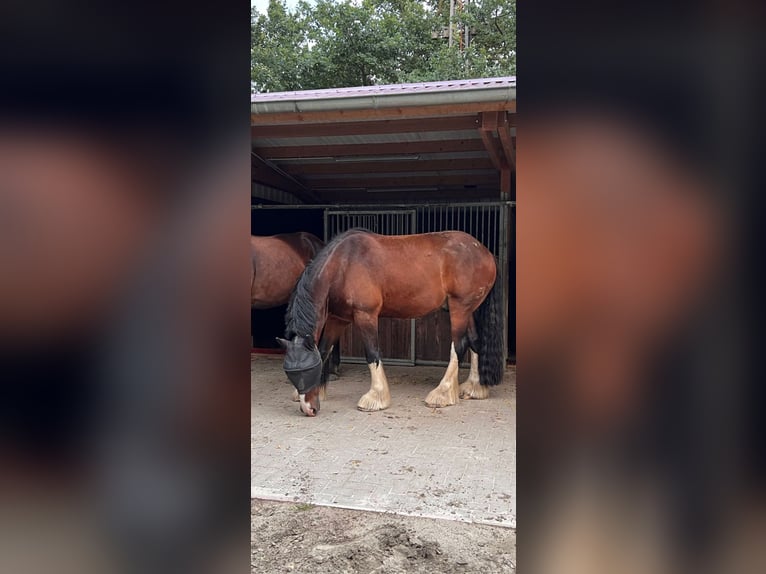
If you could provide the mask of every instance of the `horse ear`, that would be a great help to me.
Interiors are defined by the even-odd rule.
[[[282,348],[287,349],[288,347],[289,341],[279,337],[276,337],[276,340]]]

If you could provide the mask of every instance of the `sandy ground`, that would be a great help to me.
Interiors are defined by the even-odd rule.
[[[251,572],[262,574],[291,572],[304,574],[383,574],[416,573],[436,574],[471,573],[515,573],[516,537],[514,529],[444,520],[439,520],[293,503],[251,500]]]
[[[304,417],[290,399],[292,387],[286,383],[280,356],[256,356],[252,357],[251,564],[252,573],[464,573],[515,573],[515,368],[506,371],[506,380],[484,401],[465,401],[445,409],[426,408],[422,400],[437,383],[445,370],[440,367],[386,367],[393,399],[390,409],[372,414],[356,410],[356,401],[369,387],[369,371],[365,365],[343,364],[341,379],[333,382],[317,418]],[[461,380],[468,374],[462,369]]]

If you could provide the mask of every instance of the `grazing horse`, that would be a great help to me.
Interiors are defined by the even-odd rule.
[[[298,232],[266,236],[251,236],[251,306],[256,309],[268,309],[288,303],[299,277],[310,260],[312,260],[324,246],[324,242],[312,234],[305,232]],[[339,375],[340,349],[336,345],[329,368],[333,374]],[[296,394],[294,400],[299,400]]]
[[[362,229],[353,229],[335,237],[307,267],[299,280],[288,307],[286,338],[278,340],[286,350],[284,369],[299,394],[302,413],[314,417],[320,409],[319,394],[327,379],[323,363],[347,326],[354,323],[360,331],[371,376],[371,388],[359,401],[357,407],[364,412],[386,409],[390,403],[390,394],[378,347],[378,317],[409,318],[421,317],[445,305],[449,309],[452,341],[449,364],[440,384],[427,395],[425,402],[430,407],[444,407],[456,404],[459,398],[488,398],[488,388],[502,381],[503,363],[501,291],[496,282],[497,264],[490,251],[470,235],[457,231],[395,236],[378,235]],[[459,361],[469,347],[471,351],[471,371],[467,380],[458,386]]]

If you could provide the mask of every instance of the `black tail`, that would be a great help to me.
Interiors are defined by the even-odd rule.
[[[490,292],[480,306],[474,313],[474,317],[478,336],[478,347],[480,384],[484,386],[493,386],[501,384],[504,370],[503,327],[503,316],[502,293],[500,274],[498,269],[495,282]]]

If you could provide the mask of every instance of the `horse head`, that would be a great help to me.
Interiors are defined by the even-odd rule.
[[[317,346],[311,337],[304,337],[296,334],[292,340],[277,338],[278,342],[286,351],[283,367],[287,376],[299,393],[301,411],[308,416],[316,416],[320,408],[319,392],[322,375],[323,362]]]

